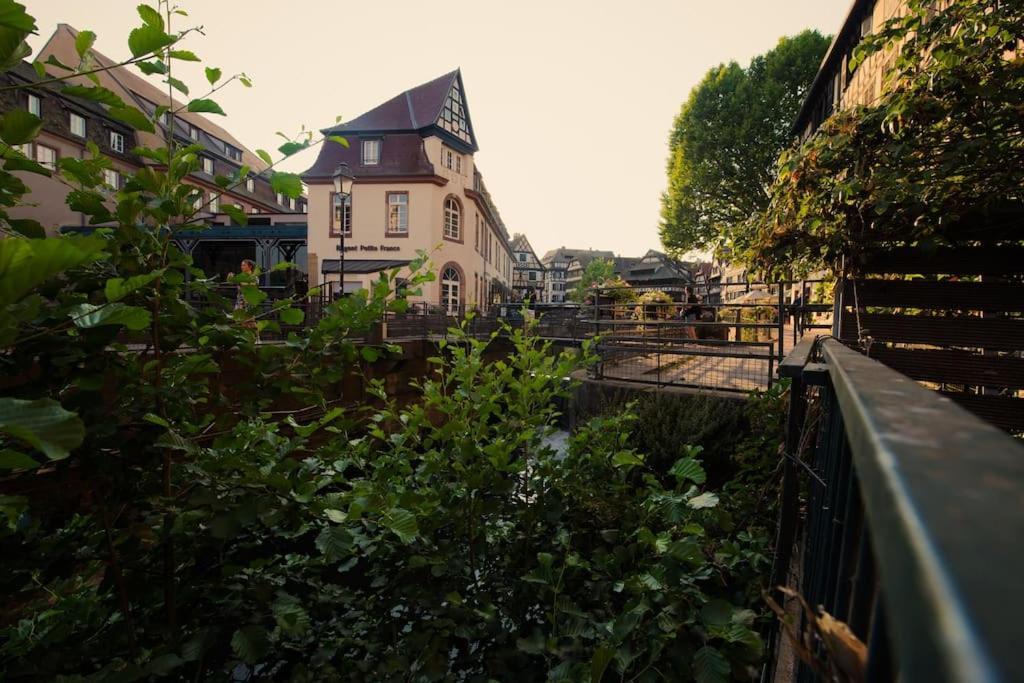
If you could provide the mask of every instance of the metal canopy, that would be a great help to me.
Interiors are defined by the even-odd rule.
[[[373,273],[404,266],[409,264],[410,260],[389,260],[385,259],[359,260],[345,259],[345,274],[362,274]],[[325,259],[321,265],[321,273],[326,274],[339,272],[340,259]]]

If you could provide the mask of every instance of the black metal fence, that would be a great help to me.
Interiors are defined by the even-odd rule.
[[[796,623],[781,626],[774,640],[771,680],[791,680],[783,663],[788,654],[803,653],[797,680],[1022,681],[1018,652],[1021,633],[1018,615],[1024,599],[1024,445],[905,376],[827,337],[819,343],[801,342],[785,360],[779,373],[792,378],[782,504],[773,581],[792,590],[775,594]],[[800,490],[806,490],[806,513],[801,515]],[[795,605],[798,595],[806,601],[806,608]]]

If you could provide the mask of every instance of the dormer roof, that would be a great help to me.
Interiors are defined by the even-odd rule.
[[[469,114],[460,70],[456,69],[437,78],[407,90],[351,120],[323,130],[324,135],[358,135],[412,132],[437,134],[456,147],[466,152],[474,152],[478,149]]]

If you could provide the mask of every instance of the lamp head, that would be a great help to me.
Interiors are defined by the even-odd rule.
[[[332,175],[335,190],[338,194],[345,195],[350,195],[355,178],[349,167],[346,163],[340,163],[337,167]]]

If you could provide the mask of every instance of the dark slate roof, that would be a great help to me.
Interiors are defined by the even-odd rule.
[[[685,264],[676,260],[661,252],[650,250],[642,257],[632,258],[616,259],[616,273],[629,283],[658,282],[665,282],[682,280],[688,282],[692,281],[692,274]],[[656,258],[655,262],[643,262],[652,257]]]
[[[615,254],[611,251],[560,247],[546,252],[542,258],[542,262],[547,263],[557,258],[568,261],[572,261],[578,256],[582,255],[590,260],[596,258],[613,259]]]
[[[345,274],[361,274],[374,273],[390,269],[404,266],[409,264],[410,260],[393,260],[381,259],[367,260],[345,259]],[[340,259],[327,259],[321,262],[321,273],[335,273],[339,272]]]
[[[406,91],[350,121],[334,126],[323,131],[326,134],[343,134],[347,132],[367,132],[414,131],[435,124],[442,111],[445,99],[452,85],[459,76],[459,70],[458,69]]]
[[[361,164],[360,140],[357,136],[346,135],[349,144],[347,148],[337,142],[325,140],[313,165],[302,174],[303,180],[329,179],[341,162],[347,163],[356,178],[431,175],[435,174],[433,165],[427,157],[422,138],[417,132],[400,134],[390,134],[383,136],[381,160],[379,164],[367,166]]]

